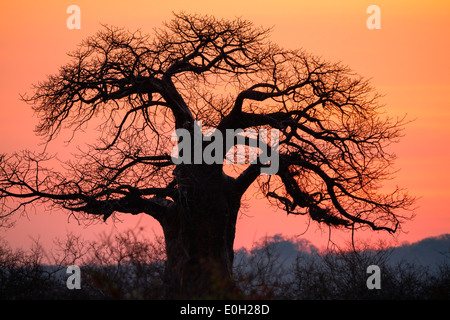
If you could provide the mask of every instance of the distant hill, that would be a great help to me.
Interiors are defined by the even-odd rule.
[[[387,263],[394,265],[402,262],[420,265],[434,269],[443,264],[450,264],[450,234],[444,234],[439,236],[427,238],[411,244],[404,244],[400,246],[386,248]],[[250,251],[243,249],[237,250],[236,255],[238,260],[247,256],[256,256],[261,255],[270,250],[276,258],[279,264],[287,265],[295,260],[299,254],[309,256],[313,256],[319,254],[319,249],[308,240],[304,239],[300,239],[288,238],[281,235],[276,235],[267,238],[260,242]]]
[[[410,244],[406,244],[392,249],[392,253],[389,258],[389,262],[397,263],[403,260],[409,262],[431,267],[432,268],[438,267],[440,265],[450,263],[450,234],[446,234],[435,237],[426,238],[420,241]]]

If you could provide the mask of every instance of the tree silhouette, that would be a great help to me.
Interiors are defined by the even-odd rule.
[[[63,165],[67,170],[54,170],[45,163],[51,158],[45,153],[24,152],[0,156],[0,185],[1,215],[4,220],[30,204],[45,203],[81,216],[108,218],[118,213],[147,214],[159,221],[164,233],[167,255],[168,297],[229,297],[232,291],[233,244],[237,217],[243,195],[256,180],[262,194],[289,214],[309,216],[313,220],[336,228],[385,230],[393,234],[407,217],[413,199],[400,189],[385,194],[380,191],[381,182],[391,177],[393,156],[385,148],[400,137],[404,121],[382,116],[377,94],[365,79],[354,74],[349,68],[337,63],[330,63],[299,50],[286,50],[268,41],[269,30],[255,27],[252,23],[239,19],[231,21],[181,13],[150,37],[141,33],[108,26],[82,43],[76,51],[70,53],[71,62],[61,68],[59,72],[33,88],[33,94],[22,96],[31,106],[40,120],[36,130],[48,144],[64,129],[76,133],[90,123],[99,123],[98,140]],[[271,164],[264,161],[253,161],[236,167],[234,174],[225,174],[223,163],[175,163],[171,153],[178,141],[172,141],[173,130],[184,129],[193,134],[200,120],[203,127],[225,135],[229,129],[276,129],[279,133],[278,143],[268,147],[279,155],[278,172],[261,176],[261,170]],[[215,142],[203,133],[202,151]],[[224,145],[224,155],[243,142],[236,139],[232,145]]]

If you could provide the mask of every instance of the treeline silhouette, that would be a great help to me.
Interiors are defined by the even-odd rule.
[[[244,299],[311,299],[315,300],[348,299],[449,299],[450,267],[448,259],[433,268],[404,260],[390,262],[391,249],[382,244],[361,249],[339,249],[335,248],[324,253],[319,251],[306,240],[295,241],[278,236],[259,241],[251,250],[241,249],[236,251],[234,266],[234,279],[239,292],[235,298]],[[63,240],[55,241],[55,248],[49,253],[37,242],[27,251],[20,249],[13,250],[5,241],[0,241],[0,299],[165,299],[165,251],[163,238],[157,236],[152,240],[140,237],[139,232],[130,231],[112,236],[104,236],[96,241],[87,241],[76,235],[70,234]],[[68,290],[65,282],[69,276],[66,272],[68,265],[79,265],[81,269],[81,289]],[[366,281],[370,275],[366,272],[368,265],[378,265],[381,270],[381,289],[368,290]]]

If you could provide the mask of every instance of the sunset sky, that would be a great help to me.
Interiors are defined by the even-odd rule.
[[[331,61],[340,61],[362,76],[371,79],[371,83],[382,96],[386,114],[393,117],[406,115],[411,122],[404,131],[405,136],[392,149],[398,157],[395,167],[399,170],[394,181],[388,182],[406,188],[410,194],[419,197],[414,219],[403,226],[405,233],[398,234],[397,243],[417,241],[424,238],[450,232],[450,89],[450,0],[420,1],[349,0],[337,1],[264,0],[254,1],[232,0],[226,1],[182,0],[148,1],[18,1],[1,2],[0,12],[0,153],[10,153],[24,149],[40,150],[39,141],[33,131],[37,121],[28,105],[18,99],[21,93],[31,92],[31,85],[58,71],[59,67],[68,62],[66,53],[76,48],[81,40],[95,33],[103,23],[151,34],[154,27],[161,27],[163,22],[172,19],[172,12],[209,14],[228,19],[240,17],[266,27],[273,27],[271,40],[286,48],[300,48]],[[28,247],[32,239],[39,238],[44,245],[51,245],[53,237],[63,237],[70,230],[92,240],[100,233],[110,233],[140,226],[148,235],[161,234],[161,229],[151,217],[121,215],[124,222],[114,225],[110,222],[86,227],[77,225],[77,221],[55,211],[47,213],[38,209],[36,213],[20,218],[13,229],[0,230],[0,235],[14,247]],[[298,216],[289,216],[270,207],[265,200],[249,200],[245,203],[248,207],[238,220],[235,247],[250,247],[254,241],[279,233],[291,237],[300,236],[309,240],[319,247],[328,245],[329,233],[327,227],[320,230],[313,224],[308,228],[306,218]],[[74,4],[81,8],[81,30],[71,30],[66,27],[67,7]],[[369,30],[365,24],[370,15],[366,11],[367,7],[374,4],[379,6],[381,14],[381,30]],[[350,240],[350,234],[332,231],[331,239],[338,244]],[[365,233],[358,236],[362,239],[390,238],[378,233]]]

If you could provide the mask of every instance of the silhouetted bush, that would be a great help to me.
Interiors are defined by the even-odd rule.
[[[448,262],[433,269],[429,267],[402,260],[394,263],[389,262],[393,250],[381,244],[376,248],[366,247],[358,250],[352,249],[345,250],[339,249],[330,250],[325,253],[320,253],[314,246],[310,245],[299,249],[297,255],[283,256],[279,252],[294,250],[277,250],[276,245],[289,246],[299,246],[295,241],[275,237],[259,244],[250,252],[242,251],[237,254],[237,264],[235,270],[238,285],[248,296],[276,299],[317,299],[321,300],[350,299],[354,300],[361,299],[448,299],[450,288],[450,266]],[[371,264],[379,267],[381,271],[381,289],[368,289],[366,282],[369,275],[366,270]]]
[[[295,241],[277,236],[256,244],[251,251],[243,249],[236,251],[234,274],[236,285],[242,293],[242,297],[254,299],[449,299],[450,277],[450,267],[448,263],[442,264],[433,269],[403,260],[393,263],[389,260],[392,250],[383,246],[353,250],[331,250],[323,254],[305,240]],[[104,237],[97,241],[85,241],[70,233],[64,241],[57,241],[56,249],[48,253],[36,242],[28,252],[21,250],[12,250],[5,241],[0,242],[0,299],[164,299],[165,285],[165,253],[163,240],[157,236],[154,241],[142,239],[134,232],[130,231],[111,237]],[[66,285],[67,276],[66,271],[68,266],[73,264],[81,266],[81,290],[69,290]],[[366,270],[369,265],[378,265],[381,270],[381,289],[368,290],[366,282],[369,275]]]

